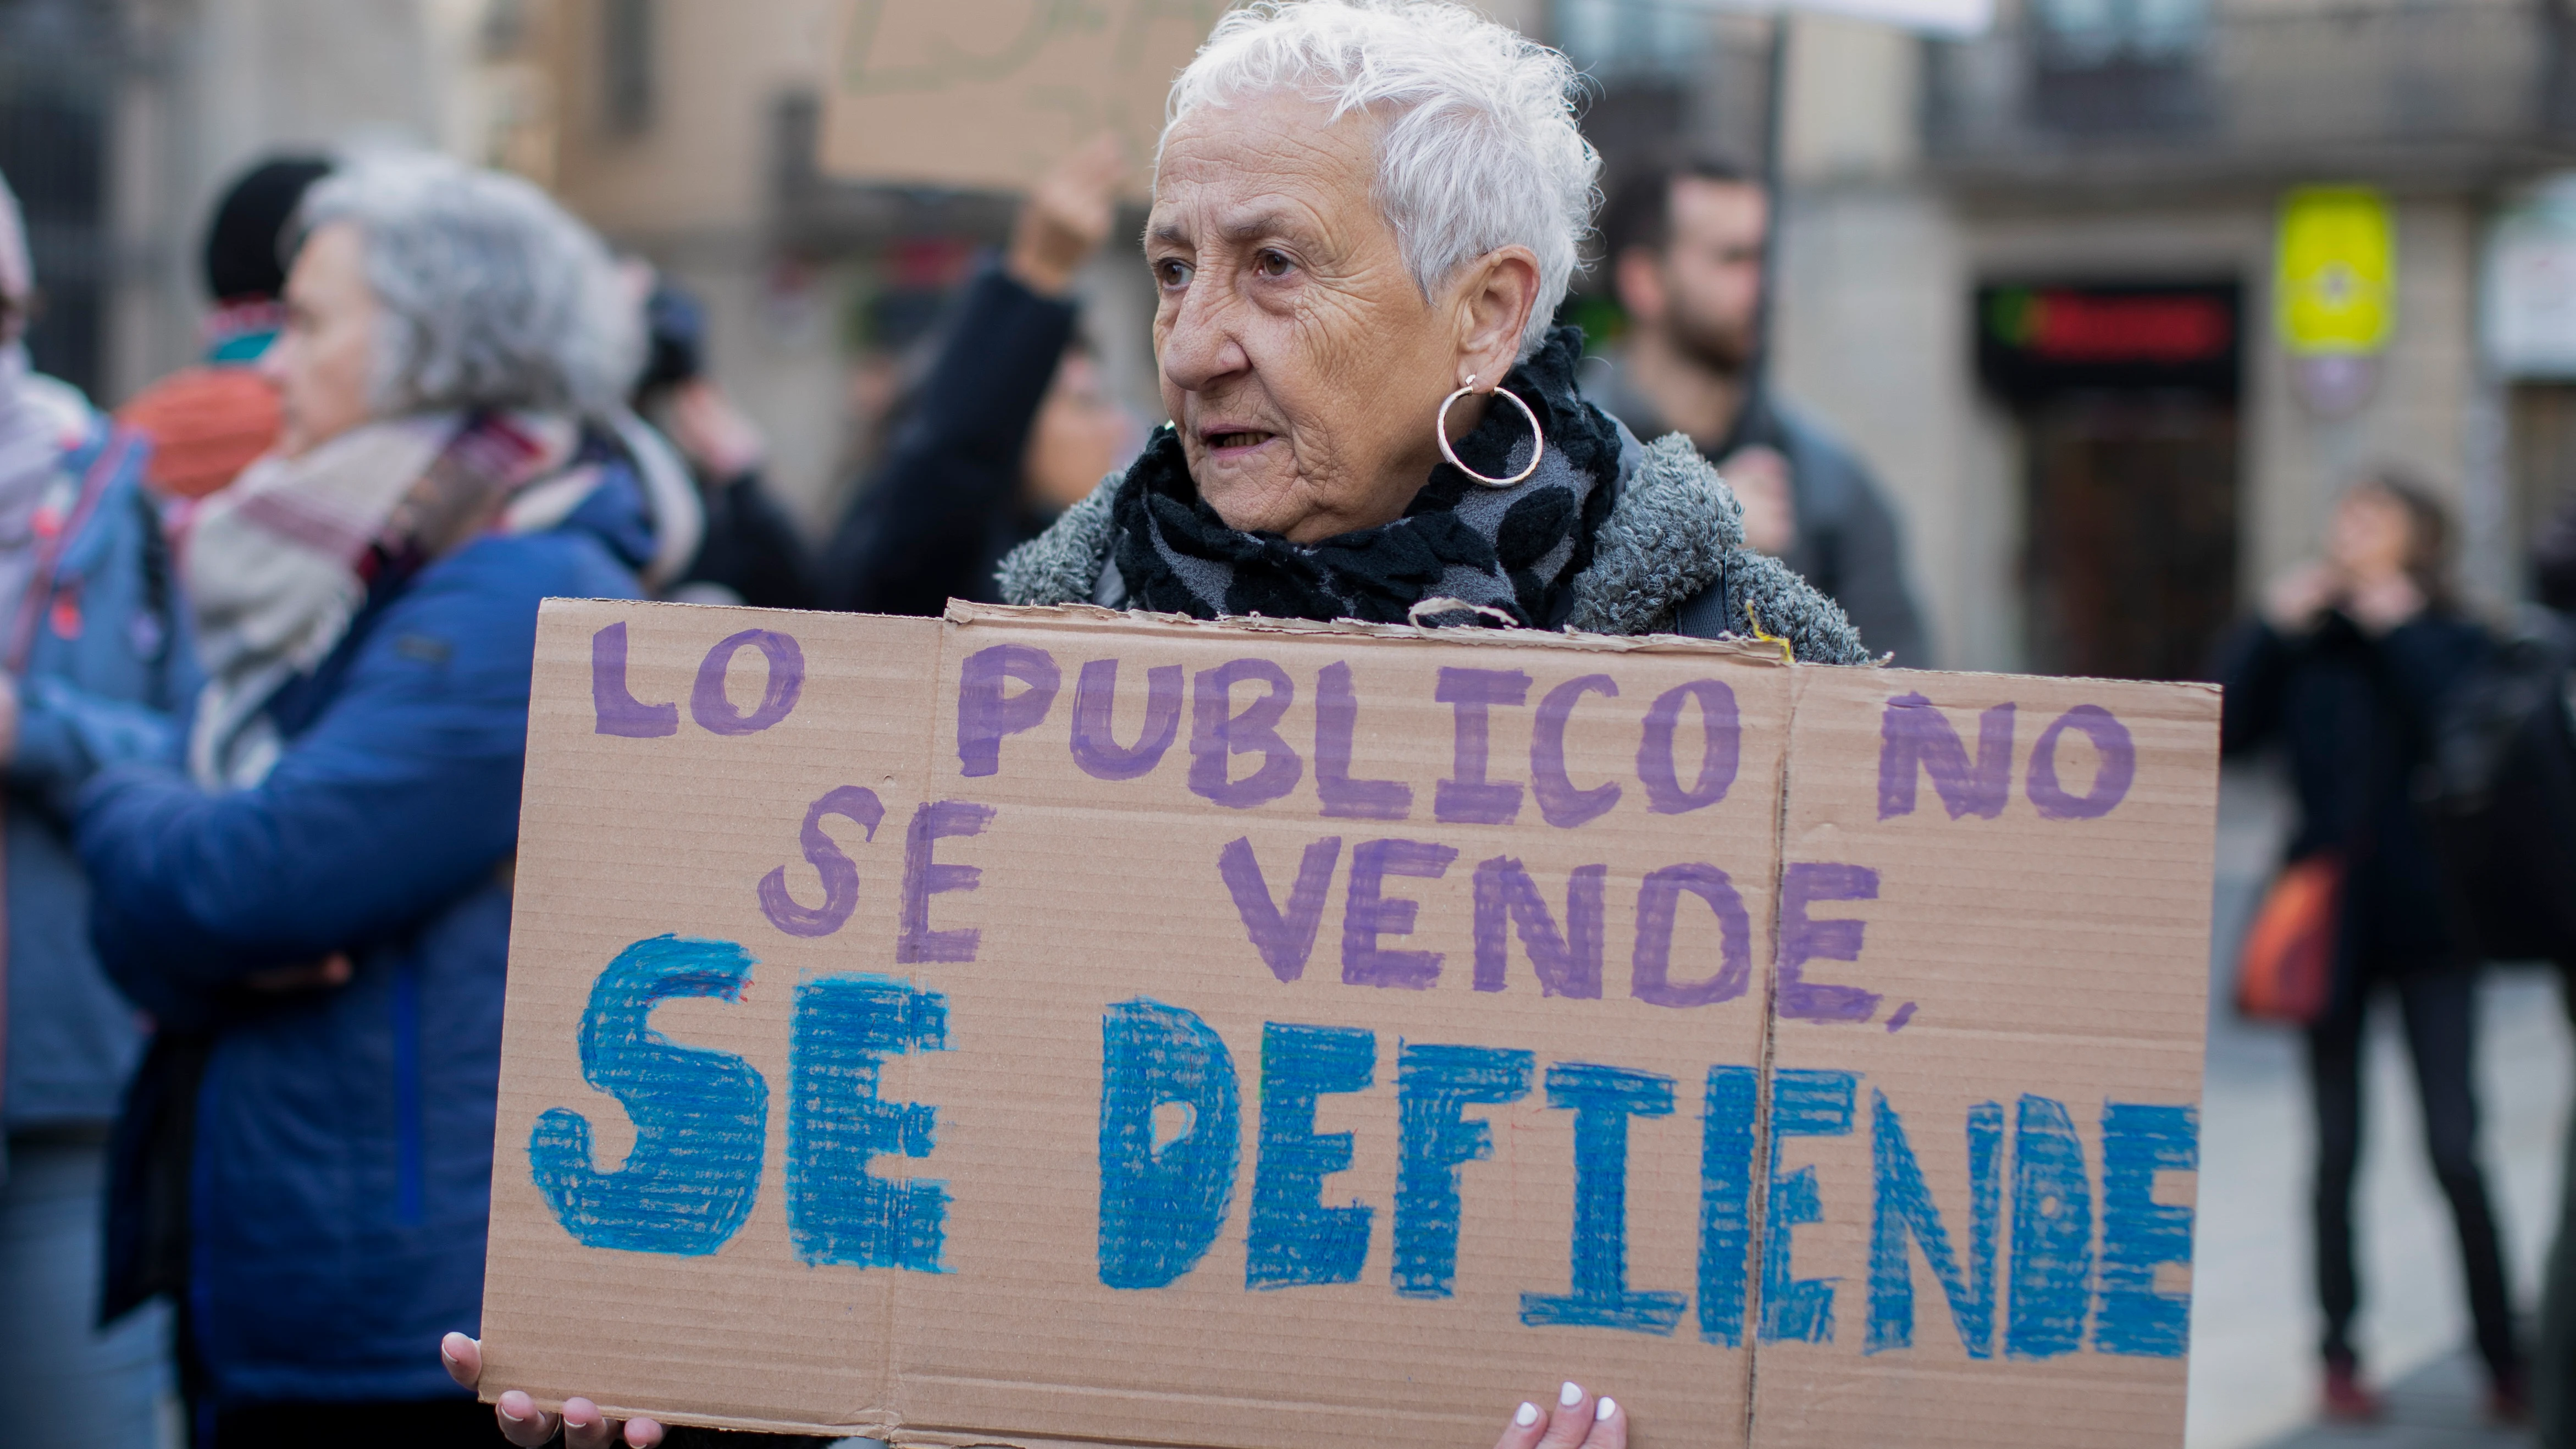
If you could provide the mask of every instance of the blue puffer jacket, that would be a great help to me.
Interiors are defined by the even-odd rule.
[[[480,1309],[510,898],[537,608],[545,596],[628,597],[652,543],[639,490],[622,462],[610,464],[598,489],[566,522],[545,533],[480,539],[372,597],[342,643],[314,673],[287,686],[268,707],[287,745],[272,774],[253,788],[210,794],[170,770],[111,770],[83,794],[76,840],[97,887],[93,922],[102,960],[124,990],[162,1021],[211,1041],[193,1117],[187,1280],[194,1338],[219,1410],[257,1403],[413,1400],[456,1394],[434,1351],[442,1332],[476,1329]],[[344,986],[285,993],[248,990],[245,975],[338,952],[350,954],[356,975]]]
[[[138,485],[148,444],[91,413],[85,440],[62,458],[47,506],[68,530],[39,590],[0,602],[0,620],[15,620],[32,601],[34,620],[21,676],[19,740],[6,768],[6,1121],[9,1129],[102,1125],[114,1118],[119,1090],[135,1062],[142,1037],[135,1013],[100,970],[88,935],[89,889],[73,851],[69,805],[79,789],[104,766],[175,755],[174,715],[194,692],[196,679],[155,505]]]

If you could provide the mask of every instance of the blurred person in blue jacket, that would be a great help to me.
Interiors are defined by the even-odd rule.
[[[138,1314],[106,1332],[99,1329],[100,1204],[119,1091],[141,1052],[142,1026],[101,970],[88,936],[89,889],[71,845],[72,796],[103,765],[172,754],[175,715],[195,683],[155,506],[139,486],[149,444],[100,416],[74,388],[34,372],[21,337],[36,295],[26,238],[14,197],[0,178],[0,631],[0,759],[6,766],[0,874],[5,876],[5,941],[0,943],[0,1013],[5,1013],[6,1160],[0,1160],[0,1418],[11,1449],[140,1449],[155,1442],[157,1403],[169,1381],[167,1313]]]
[[[827,608],[886,614],[938,615],[949,598],[999,601],[995,571],[1004,554],[1035,537],[1142,447],[1145,428],[1115,397],[1098,358],[1077,331],[1078,308],[1069,295],[1077,273],[1101,245],[1113,224],[1121,161],[1114,140],[1105,137],[1072,153],[1035,186],[1019,210],[1008,246],[966,285],[880,468],[851,505],[822,559],[821,602]]]
[[[385,1410],[370,1445],[463,1444],[491,1438],[492,1418],[450,1382],[426,1347],[479,1318],[511,888],[536,613],[545,596],[628,597],[682,565],[696,545],[695,495],[674,461],[623,409],[642,352],[639,309],[598,240],[527,182],[417,155],[357,162],[307,196],[282,335],[264,359],[284,399],[281,443],[196,514],[182,570],[207,681],[189,718],[182,765],[104,771],[80,796],[76,842],[96,888],[92,927],[105,967],[169,1038],[197,1044],[148,1066],[128,1098],[111,1224],[110,1307],[158,1289],[181,1302],[196,1443],[223,1449],[344,1443],[361,1407]]]

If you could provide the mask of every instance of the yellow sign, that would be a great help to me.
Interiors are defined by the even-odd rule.
[[[2394,226],[2385,198],[2374,189],[2352,187],[2310,187],[2292,191],[2282,204],[2275,280],[2279,329],[2293,355],[2366,355],[2378,352],[2387,342],[2396,318]]]

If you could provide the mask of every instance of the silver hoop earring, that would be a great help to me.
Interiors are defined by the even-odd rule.
[[[1460,461],[1446,433],[1445,418],[1451,404],[1474,391],[1476,379],[1472,374],[1466,384],[1447,396],[1435,416],[1435,435],[1442,455],[1449,464],[1478,484],[1497,489],[1516,486],[1533,475],[1543,456],[1544,436],[1534,412],[1528,404],[1507,390],[1497,387],[1491,395],[1505,396],[1524,413],[1532,433],[1533,449],[1530,462],[1520,473],[1507,478],[1492,478],[1477,473]]]

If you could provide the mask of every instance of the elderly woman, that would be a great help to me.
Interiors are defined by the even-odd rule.
[[[1869,657],[1838,608],[1773,561],[1744,549],[1739,506],[1684,435],[1643,446],[1578,394],[1579,332],[1549,327],[1576,264],[1599,168],[1570,111],[1575,75],[1564,58],[1459,6],[1406,0],[1267,0],[1227,14],[1173,89],[1143,250],[1159,295],[1154,338],[1168,413],[1142,455],[1001,565],[1001,594],[1015,604],[1083,602],[1181,613],[1522,626],[1629,634],[1764,635],[1817,662],[1860,663]],[[1503,1449],[1617,1449],[1625,1414],[1571,1386],[1556,1412],[1524,1405],[1502,1437]],[[513,1390],[498,1405],[513,1444],[543,1444],[559,1421]],[[618,1432],[584,1399],[564,1411],[568,1444],[605,1446]],[[444,1350],[461,1383],[479,1377],[476,1345],[459,1335]],[[661,1443],[659,1426],[630,1421],[626,1443]]]
[[[1154,336],[1169,427],[1157,431],[1138,460],[1002,565],[1002,595],[1019,604],[1086,602],[1180,613],[1510,625],[1616,633],[1757,634],[1785,638],[1801,659],[1848,664],[1868,657],[1838,608],[1774,562],[1745,549],[1735,499],[1680,435],[1644,447],[1576,391],[1580,332],[1548,325],[1567,290],[1591,207],[1598,161],[1577,130],[1569,103],[1575,77],[1566,59],[1458,6],[1390,0],[1258,4],[1229,14],[1174,86],[1143,249],[1159,297]]]
[[[75,839],[96,888],[93,929],[107,971],[184,1051],[165,1051],[129,1101],[113,1279],[134,1293],[167,1288],[183,1307],[200,1446],[342,1444],[358,1406],[396,1406],[370,1444],[451,1444],[492,1437],[491,1422],[430,1358],[428,1345],[479,1315],[514,844],[536,614],[544,596],[633,596],[639,578],[687,557],[694,526],[686,484],[617,411],[640,355],[637,311],[598,241],[527,183],[424,158],[367,162],[319,184],[307,199],[282,336],[265,361],[282,387],[282,444],[197,513],[182,568],[208,675],[185,740],[185,768],[103,773],[81,796]],[[184,1205],[150,1193],[184,1183]]]

